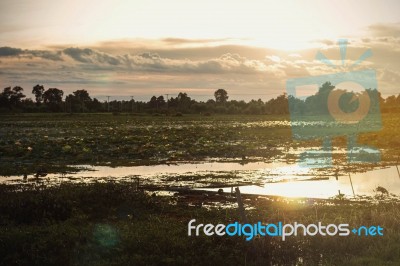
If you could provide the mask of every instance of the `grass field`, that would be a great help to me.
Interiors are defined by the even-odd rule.
[[[56,187],[13,185],[0,185],[0,265],[290,265],[400,265],[400,205],[398,201],[390,201],[378,196],[374,202],[355,202],[344,200],[317,201],[305,199],[300,201],[266,197],[242,196],[247,206],[246,214],[250,222],[322,223],[347,223],[353,226],[379,225],[384,228],[384,236],[313,237],[307,236],[292,237],[284,241],[277,237],[262,237],[247,241],[242,237],[188,237],[186,224],[193,218],[199,223],[227,223],[242,220],[236,208],[203,208],[188,196],[159,196],[134,188],[131,183],[108,182],[89,184],[62,184]],[[43,168],[48,172],[61,172],[74,165],[87,164],[120,166],[154,164],[161,164],[171,161],[203,161],[212,158],[234,159],[239,158],[262,158],[266,160],[289,160],[293,162],[296,158],[288,150],[322,145],[320,140],[304,141],[292,141],[289,117],[279,116],[186,116],[178,117],[99,114],[24,114],[0,116],[0,175],[30,175]],[[382,149],[382,162],[378,165],[395,165],[399,154],[400,143],[398,139],[400,118],[396,115],[383,114],[383,131],[360,134],[358,142]],[[333,140],[333,145],[346,149],[346,139],[340,137]],[[223,195],[216,199],[223,202],[228,201],[228,195]],[[344,165],[343,158],[337,157],[334,162]],[[202,194],[196,197],[206,197]]]
[[[230,158],[246,156],[259,156],[270,157],[280,153],[276,148],[290,145],[290,132],[287,119],[279,117],[257,117],[245,116],[241,117],[229,116],[204,117],[200,116],[169,117],[98,114],[91,115],[40,115],[2,116],[1,122],[1,130],[0,155],[2,159],[2,165],[0,174],[7,174],[33,172],[36,165],[41,165],[45,164],[47,168],[55,168],[70,164],[103,164],[110,162],[115,165],[144,164],[157,164],[166,160],[199,160],[209,157],[226,157]]]
[[[119,115],[105,114],[83,114],[77,115],[55,114],[28,114],[22,115],[0,116],[0,175],[18,175],[34,173],[38,167],[44,166],[49,171],[60,171],[68,165],[81,164],[113,165],[152,164],[159,164],[169,160],[175,161],[184,160],[203,160],[210,157],[225,158],[260,157],[273,159],[284,154],[290,148],[321,146],[321,140],[299,141],[292,141],[289,117],[283,116],[216,116],[206,117],[197,115],[180,117]],[[400,119],[397,115],[384,114],[383,119],[383,128],[380,132],[359,134],[359,143],[374,146],[382,150],[382,160],[389,164],[398,161],[400,142],[397,137],[400,133]],[[339,137],[333,140],[333,146],[347,148],[345,138]]]
[[[247,242],[244,237],[187,236],[187,222],[194,218],[199,223],[227,223],[241,220],[236,209],[215,209],[209,210],[198,207],[190,207],[184,204],[172,205],[169,197],[153,197],[134,190],[127,184],[107,184],[77,185],[64,184],[60,187],[25,191],[16,193],[7,186],[0,186],[0,254],[2,265],[375,265],[397,265],[400,260],[400,204],[393,202],[382,202],[378,204],[358,203],[338,203],[331,205],[308,202],[303,203],[258,199],[253,202],[254,209],[247,211],[248,219],[252,222],[258,221],[275,223],[281,221],[287,223],[300,222],[306,224],[319,222],[326,223],[348,223],[353,226],[366,225],[379,225],[384,228],[384,236],[312,237],[308,236],[289,237],[284,242],[278,237],[260,237]]]

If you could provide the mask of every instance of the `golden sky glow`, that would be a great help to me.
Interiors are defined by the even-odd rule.
[[[374,56],[381,56],[365,63],[381,69],[384,92],[388,94],[395,92],[394,81],[399,80],[399,65],[392,59],[398,59],[399,21],[400,1],[390,1],[277,1],[199,1],[177,0],[148,2],[144,1],[117,0],[113,1],[63,0],[56,1],[46,0],[29,1],[1,0],[0,5],[0,47],[10,47],[24,50],[61,53],[60,60],[53,60],[54,67],[77,71],[68,85],[61,80],[30,78],[20,82],[30,86],[30,82],[47,83],[54,86],[74,88],[85,85],[96,90],[98,94],[107,93],[107,84],[98,85],[100,80],[111,79],[120,89],[114,94],[129,95],[134,88],[140,94],[147,95],[165,87],[173,91],[184,88],[204,94],[205,89],[213,90],[215,86],[231,87],[238,95],[240,90],[247,88],[254,94],[269,94],[274,89],[282,92],[284,80],[294,74],[319,74],[321,69],[310,69],[316,50],[324,49],[337,60],[337,52],[332,52],[338,38],[348,38],[355,49],[353,54],[348,54],[355,60],[363,48],[375,48]],[[122,57],[131,57],[148,52],[155,54],[160,57],[144,57],[123,61],[131,66],[140,61],[141,66],[156,61],[173,70],[154,74],[154,69],[133,74],[125,68],[103,68],[96,74],[87,64],[85,70],[73,68],[71,58],[78,63],[96,64],[95,60],[83,60],[77,51],[70,51],[67,59],[62,49],[71,48],[87,48],[117,58],[113,66],[121,66]],[[19,69],[25,71],[26,65],[37,66],[34,72],[45,71],[46,64],[37,58],[37,53],[21,61],[21,57],[33,52],[18,53],[18,61],[11,58],[6,50],[0,66],[3,73]],[[228,73],[215,77],[211,70],[203,71],[205,67],[220,64],[222,70],[233,71],[238,64],[245,67],[238,72],[250,74],[252,68],[257,74],[232,78]],[[19,81],[11,75],[2,74],[3,86]],[[183,76],[181,66],[189,66],[190,70],[200,69],[201,74],[185,72]],[[387,55],[385,51],[389,49],[396,54]],[[383,68],[390,72],[384,74]],[[149,82],[143,85],[143,79]]]
[[[27,1],[18,1],[2,0],[1,5],[2,40],[14,44],[30,44],[36,47],[51,44],[87,44],[106,40],[142,38],[154,39],[172,37],[191,39],[211,39],[230,38],[237,42],[279,49],[303,49],[313,40],[361,36],[370,24],[399,22],[398,12],[400,5],[397,1],[388,1],[383,4],[379,1],[234,1],[195,1],[181,0],[159,1],[152,3],[145,1],[118,0],[113,1],[73,0],[53,1],[49,0]]]

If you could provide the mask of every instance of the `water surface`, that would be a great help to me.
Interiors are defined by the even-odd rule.
[[[230,186],[241,186],[241,193],[293,197],[328,198],[336,196],[340,193],[347,197],[351,197],[363,195],[372,196],[376,194],[376,188],[380,186],[386,189],[393,194],[400,196],[400,179],[396,167],[378,168],[361,173],[350,173],[352,174],[339,173],[337,177],[332,169],[319,169],[303,168],[296,164],[279,161],[272,162],[268,161],[247,161],[240,160],[227,162],[226,161],[186,162],[144,166],[113,167],[107,166],[92,166],[88,165],[74,166],[80,168],[79,172],[49,174],[44,178],[38,180],[33,176],[28,176],[26,183],[37,182],[52,185],[64,182],[83,182],[130,181],[140,178],[141,184],[161,186],[165,188],[184,187],[214,191],[222,187],[225,192],[231,192]],[[0,178],[0,183],[14,184],[23,182],[22,176],[0,177]]]

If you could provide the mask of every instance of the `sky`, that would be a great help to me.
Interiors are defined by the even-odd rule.
[[[11,0],[0,0],[0,86],[23,86],[28,97],[34,85],[43,84],[45,88],[56,87],[68,94],[78,89],[85,89],[100,100],[104,100],[106,95],[129,100],[131,95],[140,100],[148,100],[153,95],[169,94],[173,96],[182,91],[199,100],[211,99],[216,89],[222,88],[228,91],[231,99],[261,99],[266,100],[284,93],[287,79],[365,69],[376,69],[379,91],[385,96],[400,94],[400,1],[288,1],[284,0],[274,1],[221,1],[199,1],[185,0],[153,1],[119,0],[110,1],[72,0]],[[342,66],[338,44],[338,39],[348,39],[347,60]],[[340,67],[333,69],[315,59],[319,51]],[[355,68],[349,67],[369,48],[374,54]]]

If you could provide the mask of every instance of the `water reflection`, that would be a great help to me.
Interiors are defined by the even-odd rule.
[[[251,158],[246,161],[241,160],[228,162],[224,161],[212,161],[192,163],[188,162],[184,163],[174,163],[155,165],[134,166],[120,167],[101,166],[79,165],[73,167],[81,170],[75,173],[59,174],[48,174],[45,179],[51,182],[56,182],[63,178],[77,181],[82,180],[89,181],[107,179],[111,179],[116,180],[130,178],[139,176],[146,179],[155,179],[159,178],[184,176],[225,175],[233,175],[239,179],[253,178],[253,180],[257,179],[261,181],[274,182],[289,179],[294,179],[301,176],[310,178],[317,173],[309,169],[301,168],[295,164],[288,164],[284,162],[280,162],[250,161],[255,158]],[[22,177],[14,176],[9,177],[0,177],[0,182],[5,183],[20,182]]]
[[[226,162],[218,161],[208,161],[208,162],[169,164],[145,166],[114,167],[106,166],[91,166],[85,165],[79,166],[81,170],[75,173],[62,174],[50,174],[40,181],[49,185],[64,182],[103,182],[111,180],[118,181],[128,181],[139,176],[143,183],[158,185],[165,187],[184,186],[192,188],[200,188],[216,192],[219,188],[205,188],[216,184],[223,188],[225,184],[224,192],[230,192],[230,186],[244,183],[257,185],[241,186],[241,192],[248,194],[273,195],[288,197],[329,198],[342,194],[347,197],[353,197],[353,188],[355,195],[361,195],[372,196],[376,194],[376,187],[386,188],[391,194],[400,195],[400,179],[395,166],[382,169],[376,169],[361,173],[351,173],[352,186],[348,175],[339,175],[336,180],[332,170],[321,171],[313,169],[300,167],[296,164],[290,164],[283,162],[248,161],[245,163],[241,161]],[[23,177],[13,176],[11,177],[0,177],[0,183],[23,183]],[[29,176],[28,181],[37,181],[33,177]],[[223,175],[226,179],[220,178]]]
[[[240,189],[242,193],[247,194],[268,195],[288,197],[295,197],[318,198],[324,199],[334,197],[340,194],[350,198],[356,196],[373,196],[377,193],[376,188],[380,186],[387,189],[390,194],[400,196],[400,179],[395,166],[387,168],[374,170],[363,173],[351,174],[351,180],[353,184],[354,192],[354,196],[349,176],[339,176],[337,181],[335,177],[330,177],[325,180],[315,180],[291,181],[276,183],[266,183],[262,186],[257,186],[253,185],[249,186],[241,186]],[[224,192],[229,193],[232,188],[223,188]],[[207,189],[211,191],[216,191],[219,189]]]

